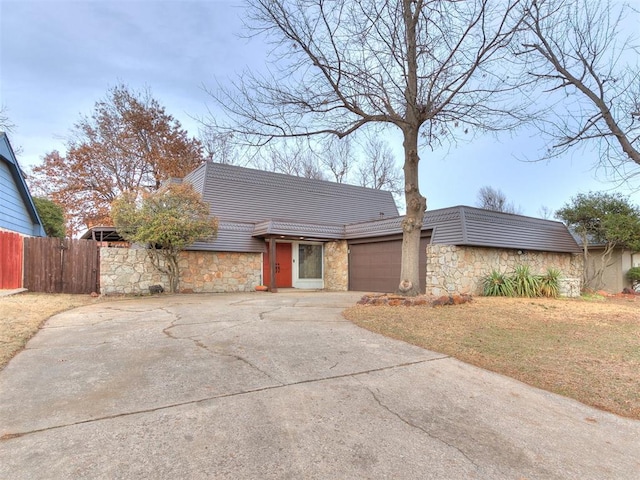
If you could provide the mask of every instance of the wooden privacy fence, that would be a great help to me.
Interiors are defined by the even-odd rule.
[[[0,231],[0,289],[14,289],[22,287],[23,244],[22,236],[12,232]]]
[[[24,238],[24,278],[23,287],[33,292],[86,294],[99,291],[99,247],[97,241],[89,240],[48,238]]]

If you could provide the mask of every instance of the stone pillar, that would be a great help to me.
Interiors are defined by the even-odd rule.
[[[346,240],[335,241],[324,243],[324,285],[326,290],[335,291],[348,291],[348,246]]]

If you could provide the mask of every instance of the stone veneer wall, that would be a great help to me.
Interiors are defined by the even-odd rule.
[[[482,294],[482,278],[489,274],[494,270],[504,273],[512,273],[517,265],[529,265],[533,274],[544,274],[548,268],[555,268],[561,271],[560,296],[575,297],[580,295],[582,278],[583,264],[582,254],[542,252],[527,251],[519,255],[517,250],[474,247],[463,247],[448,245],[433,244],[427,246],[426,285],[426,293],[437,296],[458,293],[478,295]]]
[[[336,291],[348,291],[348,246],[345,240],[329,242],[324,244],[324,282],[325,290]]]
[[[209,252],[184,251],[180,255],[179,265],[181,273],[179,291],[187,293],[241,292],[252,291],[261,281],[262,257],[261,253]],[[114,248],[100,248],[100,288],[102,294],[147,294],[149,285],[161,284],[167,292],[169,288],[167,276],[155,270],[144,249]]]

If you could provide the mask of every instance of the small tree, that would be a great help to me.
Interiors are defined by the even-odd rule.
[[[64,238],[66,234],[64,211],[63,207],[56,203],[46,198],[40,197],[33,197],[34,204],[39,216],[42,221],[47,236],[52,237]]]
[[[584,287],[596,289],[602,287],[602,278],[605,268],[609,266],[611,257],[615,248],[620,247],[627,248],[633,251],[640,251],[640,211],[620,194],[610,194],[598,192],[591,192],[587,194],[580,194],[572,198],[571,202],[556,212],[556,216],[562,220],[579,235],[582,242],[585,263],[584,280]],[[603,246],[604,249],[597,263],[594,258],[593,269],[589,247],[589,243]]]
[[[170,290],[173,294],[178,290],[179,280],[179,272],[178,257],[180,252],[197,241],[213,237],[217,231],[217,219],[209,217],[209,207],[193,189],[190,184],[173,184],[165,188],[146,196],[138,203],[132,195],[125,195],[113,202],[111,214],[117,230],[122,237],[131,242],[146,245],[149,258],[156,269],[169,277]]]
[[[537,213],[540,218],[546,219],[550,219],[552,218],[554,214],[553,210],[549,207],[545,205],[541,205]]]

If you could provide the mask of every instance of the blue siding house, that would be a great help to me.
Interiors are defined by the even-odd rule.
[[[4,132],[0,132],[0,230],[6,230],[30,236],[46,236],[41,220],[37,212],[23,175],[7,136]]]

